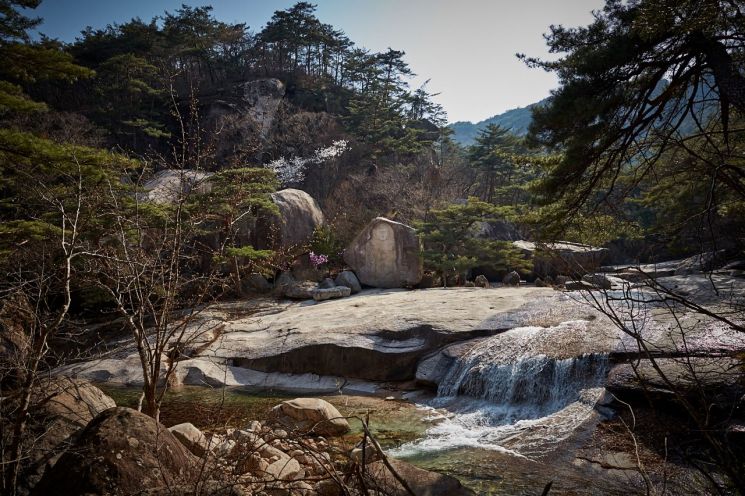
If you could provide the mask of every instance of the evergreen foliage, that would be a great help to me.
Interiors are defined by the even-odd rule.
[[[446,285],[448,276],[463,275],[468,269],[479,266],[497,271],[526,270],[531,265],[510,242],[480,238],[476,236],[479,224],[503,220],[505,212],[503,208],[471,197],[463,204],[457,204],[441,209],[431,211],[428,220],[420,223],[418,227],[424,248],[423,253],[425,267],[439,273]]]

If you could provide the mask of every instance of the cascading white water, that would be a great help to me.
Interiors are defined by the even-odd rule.
[[[517,328],[485,340],[455,362],[439,385],[437,397],[427,405],[440,420],[433,428],[429,429],[425,438],[402,446],[396,450],[396,455],[405,456],[458,447],[476,447],[507,451],[526,456],[539,456],[564,439],[591,416],[595,405],[604,390],[603,386],[608,369],[607,353],[603,350],[592,352],[592,330],[588,328],[589,321],[570,321],[551,327],[529,327]]]

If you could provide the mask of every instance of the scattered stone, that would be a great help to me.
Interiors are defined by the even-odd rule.
[[[285,289],[284,294],[287,298],[296,299],[313,299],[313,292],[317,290],[317,284],[311,281],[305,281],[303,282],[296,282]]]
[[[413,287],[421,281],[423,273],[422,262],[420,255],[420,242],[415,230],[411,227],[382,217],[374,219],[357,235],[344,252],[344,260],[354,271],[361,283],[372,287],[389,288]]]
[[[345,286],[337,286],[327,289],[314,289],[311,294],[312,294],[312,298],[316,301],[322,301],[330,299],[349,297],[351,293],[351,289]]]
[[[323,289],[329,289],[333,288],[338,285],[330,278],[325,278],[318,284],[318,288]]]
[[[248,292],[265,293],[271,291],[272,287],[271,285],[263,275],[259,273],[251,273],[242,280],[243,290]]]
[[[540,278],[536,278],[534,282],[535,286],[538,287],[549,287],[550,285]]]
[[[285,425],[294,430],[311,431],[320,436],[340,436],[350,431],[350,425],[334,406],[323,400],[315,398],[297,398],[297,399],[285,401],[272,409],[272,415]]]
[[[487,278],[483,274],[479,274],[474,280],[474,282],[477,287],[486,288],[490,288],[490,284]]]
[[[564,288],[569,291],[589,291],[596,290],[599,288],[592,284],[585,281],[575,281],[571,280],[564,283]]]
[[[587,274],[582,277],[582,281],[590,284],[598,288],[607,290],[612,288],[612,284],[609,278],[602,274]]]
[[[554,279],[557,286],[564,286],[567,282],[571,280],[571,278],[567,276],[563,275],[559,275]]]
[[[254,420],[249,423],[246,430],[255,433],[261,432],[262,426],[261,422]]]
[[[387,401],[392,401],[396,399],[394,396],[388,396],[384,399]]]
[[[466,281],[464,285],[466,287],[472,287],[470,288],[476,287],[475,283],[472,281]]]
[[[201,457],[209,450],[209,444],[203,433],[191,423],[183,423],[170,427],[168,430],[191,452],[195,455]]]
[[[379,453],[373,447],[368,444],[367,448],[364,451],[364,460],[365,464],[373,463],[374,462],[380,460]],[[355,462],[362,465],[363,459],[363,450],[360,446],[356,448],[352,449],[349,456]]]
[[[709,272],[718,268],[724,264],[726,254],[726,250],[719,250],[715,252],[707,252],[695,255],[681,261],[675,270],[675,275],[686,275],[703,272]]]
[[[283,272],[274,280],[274,290],[276,294],[280,296],[284,296],[287,289],[293,285],[297,282],[290,272]]]
[[[512,271],[505,276],[502,281],[504,285],[509,286],[519,286],[520,284],[520,276],[516,271]]]
[[[346,270],[339,273],[335,280],[335,286],[345,286],[350,288],[352,294],[355,294],[361,291],[361,285],[356,275],[352,271]]]

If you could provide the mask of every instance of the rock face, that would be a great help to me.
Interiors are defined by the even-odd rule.
[[[62,456],[52,468],[46,472],[32,493],[39,496],[53,494],[61,496],[88,494],[126,495],[136,494],[145,489],[152,489],[167,485],[175,485],[189,478],[195,458],[166,428],[150,417],[129,408],[112,408],[95,417],[81,433],[74,446]]]
[[[148,181],[143,186],[144,191],[142,200],[160,204],[166,204],[173,203],[182,195],[194,190],[201,193],[209,192],[210,185],[208,180],[211,174],[203,171],[187,170],[164,170],[157,173]]]
[[[316,201],[306,192],[296,189],[285,189],[271,194],[271,198],[279,210],[279,216],[273,216],[265,219],[261,219],[257,222],[256,245],[261,248],[270,248],[277,245],[285,247],[306,243],[312,237],[314,230],[324,224],[324,216]]]
[[[361,285],[359,281],[354,272],[346,270],[339,273],[336,278],[335,281],[336,286],[345,286],[350,288],[352,294],[355,294],[361,291]]]
[[[601,265],[603,261],[608,254],[609,250],[605,248],[600,248],[577,243],[565,242],[548,243],[544,244],[521,240],[512,242],[514,246],[533,259],[534,264],[533,273],[541,277],[548,275],[554,277],[559,274],[575,275],[580,276],[592,271],[596,271]]]
[[[297,398],[297,399],[285,401],[273,408],[272,415],[281,422],[293,430],[311,431],[317,435],[328,436],[340,436],[349,432],[350,428],[349,424],[335,407],[322,399],[312,398]]]
[[[285,93],[285,86],[279,79],[273,78],[267,78],[247,82],[242,84],[243,97],[243,101],[248,107],[248,114],[258,124],[262,137],[266,137],[270,131],[281,100]]]
[[[373,219],[351,243],[344,252],[344,260],[352,268],[362,284],[369,286],[383,288],[391,288],[412,287],[419,283],[422,278],[423,270],[420,255],[420,244],[415,230],[409,226],[381,217]]]

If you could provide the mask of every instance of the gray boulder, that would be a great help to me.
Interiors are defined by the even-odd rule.
[[[487,278],[483,275],[478,275],[474,280],[474,282],[475,286],[483,288],[489,288],[490,284]]]
[[[516,271],[512,271],[505,276],[502,281],[504,285],[511,286],[519,286],[520,282],[520,276]]]
[[[411,287],[417,285],[421,281],[423,273],[422,262],[420,256],[420,243],[415,230],[411,227],[382,217],[374,218],[357,236],[344,251],[344,260],[354,271],[361,283],[372,287],[389,288]]]
[[[195,455],[202,457],[209,449],[209,443],[203,433],[191,423],[183,423],[170,427],[168,430],[190,451]]]
[[[288,286],[284,291],[284,296],[288,298],[295,299],[310,299],[314,297],[313,292],[318,289],[317,284],[311,281],[304,281],[302,282],[296,282]]]
[[[345,286],[337,286],[330,288],[318,288],[312,291],[312,298],[316,301],[322,301],[330,299],[341,298],[350,296],[351,292],[351,289]]]
[[[286,247],[304,244],[310,240],[315,229],[323,225],[325,221],[322,211],[315,200],[306,192],[296,189],[285,189],[271,194],[271,199],[279,209],[279,215],[262,218],[257,221],[257,238],[255,242],[257,247],[265,249],[279,246]]]
[[[360,283],[356,275],[351,271],[345,270],[338,274],[335,280],[335,284],[338,286],[345,286],[350,288],[352,294],[360,292],[362,288]]]
[[[325,278],[319,283],[318,287],[321,289],[329,289],[333,288],[338,285],[336,284],[335,284],[334,280],[333,280],[329,278]]]
[[[272,287],[271,285],[263,275],[258,273],[252,273],[243,279],[242,283],[244,291],[254,292],[261,293],[265,293],[270,291]]]
[[[143,488],[154,488],[177,485],[193,478],[197,459],[176,438],[171,432],[152,418],[129,408],[110,408],[93,419],[76,439],[74,445],[44,475],[33,491],[33,495],[53,495],[68,496],[86,494],[128,495],[140,493]]]
[[[342,436],[351,430],[348,422],[333,405],[324,400],[316,398],[297,398],[285,401],[272,409],[271,416],[293,430],[311,431],[317,435],[328,436]]]

